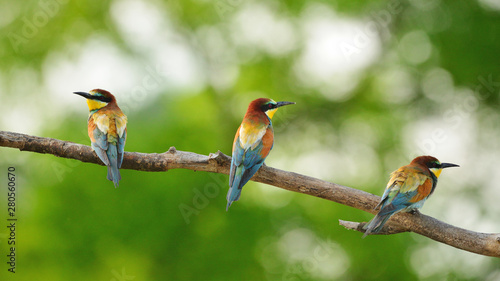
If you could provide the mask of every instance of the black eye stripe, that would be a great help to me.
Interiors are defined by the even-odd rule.
[[[427,164],[428,168],[440,168],[441,166],[442,165],[438,162],[432,162]]]
[[[272,109],[277,108],[277,105],[273,103],[268,103],[261,105],[262,112],[263,111],[265,112]]]
[[[110,102],[111,100],[110,98],[102,96],[95,96],[94,100],[95,99],[103,102]]]

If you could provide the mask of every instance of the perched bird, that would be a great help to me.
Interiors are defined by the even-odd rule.
[[[393,172],[380,202],[374,209],[381,209],[372,220],[364,226],[365,232],[363,238],[370,234],[379,232],[388,219],[396,213],[403,211],[407,212],[415,210],[422,207],[427,198],[433,193],[436,187],[438,179],[441,173],[442,169],[452,167],[459,167],[457,164],[441,163],[435,158],[431,156],[420,156],[412,160],[409,165],[404,166]]]
[[[88,121],[88,132],[91,142],[91,146],[101,160],[108,168],[107,180],[113,181],[115,187],[118,187],[119,181],[121,177],[119,170],[122,164],[127,131],[126,126],[127,118],[118,106],[115,97],[107,91],[100,89],[93,89],[89,93],[83,92],[73,92],[76,94],[85,97],[90,111]]]
[[[237,201],[240,197],[242,188],[261,167],[273,146],[274,140],[274,134],[271,119],[279,107],[296,103],[287,101],[275,102],[274,100],[265,98],[260,98],[251,102],[240,126],[237,131],[233,144],[232,157],[229,181],[229,190],[227,194],[227,202],[226,212],[231,205],[233,201]]]

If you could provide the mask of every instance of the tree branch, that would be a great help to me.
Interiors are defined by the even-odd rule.
[[[487,256],[500,257],[500,233],[479,233],[456,227],[415,211],[414,213],[400,213],[393,216],[386,224],[379,234],[392,234],[404,232],[414,232],[439,242],[467,251]],[[374,214],[373,209],[381,198],[363,191],[295,173],[284,171],[267,166],[263,166],[251,180],[282,188],[287,190],[305,194],[329,200]],[[172,146],[167,152],[150,154],[133,152],[125,152],[122,169],[159,172],[171,169],[185,169],[225,174],[229,174],[230,158],[219,151],[214,154],[207,156],[189,152],[178,151]],[[102,163],[89,146],[59,140],[3,131],[0,131],[0,146],[16,148],[22,151],[28,151],[51,154],[56,156],[102,165]],[[340,224],[348,229],[364,232],[362,228],[365,223],[350,222],[339,220]]]

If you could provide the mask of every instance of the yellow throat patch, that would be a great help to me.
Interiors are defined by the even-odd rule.
[[[87,99],[87,103],[89,108],[89,111],[91,111],[103,108],[104,107],[108,104],[107,103],[100,101],[95,100]]]
[[[442,170],[441,168],[430,168],[430,171],[437,177],[435,178],[439,178],[440,174],[441,174]]]
[[[267,116],[271,119],[272,119],[272,118],[278,109],[279,108],[274,108],[276,109],[268,110],[265,112]]]

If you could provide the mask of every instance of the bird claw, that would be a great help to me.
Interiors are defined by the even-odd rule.
[[[412,215],[416,215],[420,214],[419,210],[417,209],[413,209],[408,212],[412,214]]]

